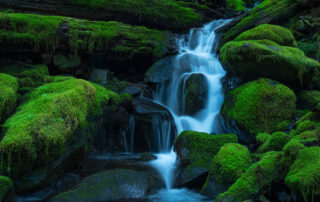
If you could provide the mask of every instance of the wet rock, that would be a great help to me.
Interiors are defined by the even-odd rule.
[[[87,202],[96,201],[119,200],[124,200],[141,199],[152,193],[157,189],[161,188],[161,183],[156,176],[151,173],[145,172],[140,172],[132,170],[126,169],[114,169],[92,175],[85,178],[76,186],[71,190],[67,192],[62,193],[50,200],[51,202],[60,201],[89,201]]]
[[[168,56],[170,57],[166,57],[160,60],[154,64],[146,72],[144,81],[147,83],[156,84],[161,84],[165,82],[170,80],[172,75],[174,71],[174,68],[173,63],[176,57],[177,56]]]

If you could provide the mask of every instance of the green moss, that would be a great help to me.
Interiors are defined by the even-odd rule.
[[[0,176],[0,201],[4,201],[6,196],[13,190],[13,182],[8,178],[4,176]]]
[[[304,91],[300,91],[297,96],[298,98],[298,105],[303,109],[307,109],[312,110],[319,102],[320,104],[320,91],[314,90],[302,90]]]
[[[271,136],[270,134],[266,133],[258,133],[256,137],[256,140],[258,144],[262,144],[266,142]]]
[[[250,82],[231,91],[227,95],[221,111],[222,115],[226,117],[229,120],[235,120],[237,124],[254,134],[261,132],[266,132],[270,133],[275,131],[278,123],[282,121],[290,119],[294,115],[296,102],[296,98],[294,92],[285,86],[281,84],[265,78]]]
[[[237,139],[236,135],[232,134],[214,135],[210,135],[210,134],[192,131],[183,131],[178,137],[174,145],[177,152],[182,161],[189,161],[185,163],[193,162],[201,160],[212,159],[214,156],[225,143],[236,143]]]
[[[61,54],[55,54],[53,60],[53,64],[58,67],[58,69],[62,72],[71,72],[75,70],[76,68],[80,66],[81,62],[80,58],[76,56],[77,57],[69,55],[68,57],[67,57]]]
[[[66,149],[66,143],[76,137],[78,131],[86,126],[88,116],[101,110],[102,105],[107,103],[108,96],[112,96],[104,89],[93,86],[87,81],[75,79],[71,79],[66,81],[44,85],[34,90],[25,96],[25,103],[19,107],[16,113],[4,123],[4,136],[0,143],[0,164],[1,171],[7,173],[14,178],[23,176],[35,168],[51,162],[64,153]]]
[[[291,167],[289,172],[285,178],[285,184],[290,187],[291,190],[298,194],[302,195],[305,201],[309,201],[312,200],[313,196],[320,194],[320,185],[319,187],[320,181],[320,147],[309,147],[311,148],[306,148],[299,151],[297,158]]]
[[[195,23],[201,21],[203,17],[194,8],[200,9],[206,6],[197,6],[197,4],[189,2],[178,1],[172,0],[124,0],[120,1],[114,0],[59,0],[67,4],[71,5],[76,6],[88,7],[92,9],[99,9],[103,10],[111,16],[117,15],[124,15],[132,17],[135,21],[135,22],[139,24],[147,22],[154,24],[163,25],[166,21],[168,26],[172,29],[174,24],[177,28],[186,28],[191,26]]]
[[[245,6],[245,3],[241,0],[226,0],[227,7],[228,9],[232,9],[238,11],[243,11],[247,9]]]
[[[283,46],[296,46],[296,42],[294,37],[291,31],[290,30],[280,26],[276,25],[263,24],[258,26],[253,29],[251,29],[242,33],[235,38],[235,41],[256,40],[260,40],[267,39],[276,43]]]
[[[258,153],[263,153],[269,151],[281,151],[283,147],[289,140],[289,136],[286,134],[282,132],[274,132],[267,141],[260,146],[257,150]]]
[[[296,129],[295,129],[290,132],[290,136],[295,136],[301,134],[302,132],[315,130],[317,128],[320,126],[320,123],[314,121],[306,120],[304,121],[298,122],[298,125],[297,123]]]
[[[0,124],[12,113],[15,108],[17,102],[18,96],[17,92],[19,87],[19,84],[17,79],[16,78],[6,74],[0,73]]]
[[[221,53],[220,58],[222,63],[227,71],[236,75],[247,81],[264,77],[270,78],[292,87],[297,88],[305,87],[312,88],[318,88],[320,84],[318,77],[320,76],[320,64],[316,61],[310,58],[306,57],[302,51],[296,48],[285,46],[281,46],[269,40],[262,40],[234,41],[226,43],[221,49]]]
[[[281,152],[272,151],[267,153],[263,155],[262,159],[258,162],[252,165],[227,191],[219,195],[215,201],[217,202],[226,201],[230,201],[241,202],[248,199],[251,199],[260,194],[267,192],[272,183],[277,182],[281,180],[282,175],[279,171],[279,167],[280,161],[283,155]]]
[[[42,79],[44,79],[44,83],[53,83],[60,82],[72,79],[74,79],[74,77],[66,76],[46,76]]]
[[[207,180],[211,181],[213,180],[220,184],[226,185],[228,186],[232,184],[245,172],[252,162],[249,151],[246,147],[239,144],[233,143],[228,143],[223,146],[220,149],[213,159],[212,165],[209,171],[209,176],[208,174]],[[204,189],[205,187],[201,188]]]
[[[287,156],[289,156],[294,159],[295,159],[297,155],[300,150],[305,148],[305,146],[304,145],[300,143],[300,141],[296,139],[291,139],[283,148],[283,150]]]
[[[36,51],[41,51],[45,50],[46,52],[50,53],[54,52],[58,42],[58,34],[59,26],[63,19],[63,17],[47,16],[36,15],[32,14],[10,13],[0,13],[0,45],[5,47],[6,46],[11,46],[25,48],[30,48]]]
[[[300,134],[293,137],[292,139],[296,139],[297,140],[303,144],[306,145],[310,145],[315,144],[319,142],[319,131],[315,130],[311,131],[305,131],[301,133]]]
[[[260,24],[270,23],[287,19],[292,16],[296,14],[297,12],[305,2],[301,1],[285,0],[265,0],[250,11],[248,16],[241,19],[241,21],[234,26],[224,34],[222,41],[224,43],[233,39],[242,32],[254,27]]]

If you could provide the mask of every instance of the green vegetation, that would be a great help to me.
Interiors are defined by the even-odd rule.
[[[212,135],[205,133],[198,132],[192,131],[183,131],[178,137],[175,143],[175,149],[179,156],[181,161],[187,164],[197,161],[201,160],[212,159],[214,156],[225,143],[235,143],[238,141],[236,135],[232,134]]]
[[[320,78],[320,64],[316,61],[310,58],[306,57],[302,51],[296,48],[285,46],[281,46],[269,40],[266,39],[262,40],[234,41],[226,43],[221,49],[221,54],[220,58],[222,63],[227,71],[237,75],[247,81],[264,77],[270,78],[295,88],[305,87],[314,88],[318,88],[320,85],[319,76]]]
[[[245,6],[245,3],[241,0],[226,0],[227,8],[232,9],[238,11],[243,11],[247,9]]]
[[[290,189],[298,194],[302,195],[305,201],[309,201],[313,200],[313,196],[320,194],[320,186],[319,188],[320,180],[320,147],[313,147],[307,148],[300,150],[298,154],[296,159],[291,167],[289,172],[285,178],[285,184],[290,187]]]
[[[264,143],[272,136],[270,134],[266,133],[258,133],[256,137],[257,144],[259,144],[259,145]]]
[[[290,30],[280,26],[276,25],[263,24],[242,33],[235,38],[235,41],[256,40],[261,40],[266,39],[274,42],[282,46],[296,46],[296,42],[294,37],[291,31]]]
[[[269,151],[281,151],[284,145],[288,142],[289,138],[290,137],[286,134],[282,132],[275,132],[268,138],[266,142],[261,145],[257,150],[258,153],[263,153]]]
[[[213,161],[206,181],[216,181],[217,183],[229,186],[235,182],[247,169],[251,164],[252,162],[249,151],[245,146],[235,143],[228,143],[223,146],[220,149],[213,159]],[[205,185],[204,187],[201,189],[205,189]]]
[[[298,105],[303,109],[307,109],[312,110],[319,102],[320,104],[320,91],[314,90],[303,90],[305,91],[300,91],[297,96],[298,98]]]
[[[4,176],[0,176],[0,201],[4,201],[6,196],[13,190],[13,182],[8,178]]]
[[[263,78],[258,80],[250,82],[231,91],[227,95],[221,111],[222,115],[229,120],[235,120],[237,124],[253,134],[256,134],[260,132],[264,132],[271,133],[275,131],[278,123],[284,120],[287,120],[292,118],[295,112],[296,98],[294,92],[285,86],[277,82]]]
[[[0,124],[14,111],[17,102],[18,96],[17,92],[19,87],[19,84],[17,79],[11,76],[6,74],[0,73]]]
[[[25,103],[18,108],[17,112],[6,121],[4,125],[5,133],[0,145],[0,164],[1,172],[7,173],[14,178],[23,176],[35,168],[51,162],[64,153],[66,149],[66,143],[76,137],[78,133],[82,128],[86,127],[88,118],[102,112],[102,106],[108,104],[110,100],[117,99],[116,94],[110,92],[102,87],[94,86],[83,80],[71,79],[62,82],[52,83],[44,85],[32,91],[25,96]]]
[[[304,145],[300,143],[301,142],[295,139],[291,139],[283,148],[283,150],[287,156],[289,156],[294,159],[295,159],[298,153],[301,149],[305,148],[305,146]]]
[[[262,194],[267,192],[272,183],[277,182],[281,180],[282,174],[279,170],[279,165],[281,161],[280,161],[283,155],[282,152],[273,151],[264,154],[261,160],[251,166],[227,191],[219,195],[215,202],[230,201],[241,202],[245,200],[253,198],[259,194]]]

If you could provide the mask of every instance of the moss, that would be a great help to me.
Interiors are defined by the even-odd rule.
[[[6,74],[0,73],[0,124],[12,113],[15,108],[17,102],[18,96],[17,92],[18,90],[19,84],[17,79],[16,78]]]
[[[305,148],[305,146],[304,145],[300,143],[300,141],[296,139],[291,139],[283,148],[283,150],[287,156],[289,156],[294,159],[295,159],[297,155],[300,150]]]
[[[262,40],[234,41],[226,43],[221,49],[221,53],[220,58],[222,63],[227,71],[240,77],[247,81],[253,80],[262,77],[270,78],[278,81],[291,87],[298,88],[304,87],[305,88],[318,88],[320,85],[318,78],[320,75],[320,64],[316,61],[310,58],[306,57],[302,51],[296,48],[285,46],[281,46],[269,40]]]
[[[303,90],[305,91],[300,91],[297,96],[298,98],[298,103],[299,107],[303,109],[307,109],[312,110],[319,102],[320,104],[320,91],[314,90]]]
[[[188,161],[184,163],[188,163],[193,162],[201,160],[212,159],[214,156],[225,143],[236,143],[237,139],[236,135],[232,134],[212,135],[205,133],[198,132],[192,131],[183,131],[178,137],[174,145],[175,151],[177,151],[178,155],[181,159],[181,161]]]
[[[234,26],[224,34],[222,41],[224,43],[233,39],[242,32],[254,27],[260,24],[270,23],[287,19],[292,16],[296,14],[297,12],[305,2],[304,1],[282,0],[265,0],[250,11],[248,16],[241,19],[241,21]]]
[[[24,48],[30,48],[36,51],[41,51],[45,50],[46,52],[50,53],[54,52],[58,42],[58,34],[59,26],[63,19],[63,17],[48,16],[36,15],[32,14],[10,13],[0,13],[0,45],[4,47],[7,45]]]
[[[271,136],[270,134],[266,133],[258,133],[256,137],[256,140],[258,144],[262,144],[266,142]]]
[[[295,136],[301,134],[301,133],[306,131],[310,131],[314,130],[320,126],[320,123],[313,121],[307,120],[303,120],[305,121],[298,122],[297,127],[296,125],[296,129],[295,129],[290,132],[290,136]]]
[[[238,11],[243,11],[247,9],[245,6],[245,3],[241,0],[226,0],[227,7],[228,9],[232,9]]]
[[[13,182],[8,178],[4,176],[0,176],[0,201],[4,201],[6,197],[13,189]]]
[[[53,83],[60,82],[72,79],[74,79],[74,77],[66,76],[46,76],[42,79],[44,79],[44,83]]]
[[[112,0],[59,0],[66,4],[74,6],[80,6],[93,9],[98,9],[103,10],[107,13],[114,18],[119,19],[119,16],[113,16],[116,15],[124,15],[130,17],[138,24],[144,23],[153,24],[164,26],[167,22],[167,27],[172,28],[175,24],[175,29],[179,28],[181,29],[189,27],[202,20],[203,17],[194,8],[201,9],[206,6],[199,6],[195,3],[179,1],[171,0],[121,0],[123,1]]]
[[[292,122],[292,120],[287,120],[283,121],[277,124],[276,130],[279,131],[288,131]]]
[[[75,70],[76,68],[80,66],[81,62],[81,61],[79,57],[70,55],[67,57],[61,54],[55,54],[53,60],[53,64],[58,67],[58,69],[62,72],[71,72]]]
[[[302,195],[305,201],[309,201],[312,200],[313,196],[320,194],[320,186],[319,188],[320,180],[320,147],[311,147],[300,150],[298,154],[296,159],[291,167],[289,172],[285,178],[285,184],[290,187],[291,190],[298,194]]]
[[[277,182],[281,180],[282,174],[278,171],[280,160],[283,155],[281,152],[272,151],[264,154],[261,160],[249,167],[249,169],[225,192],[219,195],[215,202],[230,201],[241,202],[248,199],[251,199],[257,196],[266,192],[273,182]]]
[[[300,134],[293,137],[292,139],[296,139],[297,140],[303,144],[306,145],[310,145],[315,144],[319,142],[319,131],[315,130],[311,131],[305,131],[301,133]]]
[[[51,162],[64,153],[66,149],[66,143],[76,137],[78,131],[86,126],[88,116],[100,110],[103,104],[107,103],[108,93],[105,89],[97,88],[84,80],[73,79],[65,81],[47,84],[37,88],[24,97],[25,103],[18,108],[17,112],[6,121],[4,125],[4,136],[0,143],[0,164],[1,171],[7,173],[14,178],[23,176],[35,168]]]
[[[294,37],[291,31],[281,26],[275,25],[263,24],[242,33],[235,38],[235,41],[256,40],[261,40],[266,39],[274,42],[280,45],[285,46],[296,46],[296,42]]]
[[[282,132],[274,132],[267,141],[260,146],[257,150],[258,153],[263,153],[269,151],[281,151],[283,147],[289,140],[289,136],[286,134]]]
[[[228,143],[223,146],[220,149],[213,159],[213,161],[206,181],[211,181],[213,180],[220,184],[229,186],[235,182],[247,169],[251,165],[252,161],[249,151],[246,147],[239,144],[233,143]],[[204,189],[205,187],[201,188]]]
[[[222,115],[228,119],[226,120],[235,120],[239,126],[254,134],[261,132],[266,132],[270,133],[275,131],[278,123],[282,121],[290,119],[294,115],[296,102],[296,98],[294,92],[287,87],[281,84],[271,80],[262,78],[258,80],[250,82],[231,91],[227,95],[221,111]]]

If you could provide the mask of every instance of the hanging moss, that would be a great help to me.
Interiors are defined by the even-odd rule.
[[[263,78],[258,80],[250,82],[231,91],[227,95],[221,111],[222,114],[228,121],[235,120],[239,126],[254,134],[261,132],[265,132],[270,133],[275,131],[278,123],[284,120],[291,119],[294,115],[296,103],[296,98],[294,92],[285,86],[277,82]]]
[[[17,93],[19,86],[18,80],[16,78],[6,74],[0,73],[0,124],[13,112],[16,106],[18,95]]]

